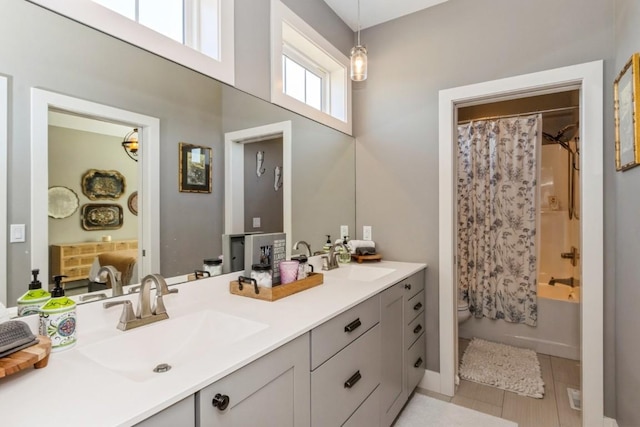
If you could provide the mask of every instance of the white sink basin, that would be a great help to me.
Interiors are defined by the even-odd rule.
[[[323,272],[325,276],[357,281],[375,281],[395,271],[395,269],[388,268],[357,265],[348,265],[346,266],[342,265],[338,268],[333,270]]]
[[[173,369],[221,350],[223,346],[239,341],[266,328],[269,325],[210,310],[205,310],[177,318],[164,320],[150,325],[124,332],[120,335],[77,349],[81,354],[106,368],[123,375],[135,381],[145,381],[163,374],[153,372],[153,368],[162,363],[168,363]]]

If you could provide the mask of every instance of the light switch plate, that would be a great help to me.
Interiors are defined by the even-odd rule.
[[[348,225],[341,225],[340,228],[340,238],[343,239],[347,236],[349,236],[349,229]]]
[[[372,241],[372,226],[363,226],[363,240],[368,241]]]
[[[261,226],[261,218],[259,217],[254,217],[253,220],[253,227],[256,228],[260,228]]]
[[[26,241],[26,229],[25,224],[10,224],[10,243],[17,243]]]

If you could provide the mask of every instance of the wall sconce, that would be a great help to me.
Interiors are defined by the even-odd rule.
[[[133,130],[125,135],[122,144],[122,146],[126,154],[133,160],[137,162],[137,153],[139,148],[138,135],[138,129],[134,128]]]

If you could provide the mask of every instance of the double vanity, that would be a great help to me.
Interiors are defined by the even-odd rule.
[[[0,405],[3,425],[20,426],[42,425],[93,426],[270,426],[389,426],[425,373],[424,264],[383,261],[375,264],[344,266],[324,273],[324,284],[272,303],[229,294],[229,283],[237,273],[198,280],[175,286],[180,292],[163,297],[169,319],[124,332],[116,329],[122,309],[116,307],[104,309],[100,302],[78,306],[78,343],[74,348],[52,355],[46,369],[27,371],[0,381]],[[115,298],[136,303],[137,293]]]

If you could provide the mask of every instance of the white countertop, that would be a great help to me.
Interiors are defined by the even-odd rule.
[[[115,329],[121,312],[120,306],[104,310],[101,303],[91,303],[78,306],[78,342],[74,348],[51,354],[48,366],[39,370],[29,369],[0,380],[0,425],[13,427],[24,426],[129,426],[141,421],[209,385],[396,283],[425,268],[425,264],[383,261],[365,266],[389,268],[396,270],[377,280],[368,282],[339,279],[331,276],[333,272],[324,272],[324,284],[274,302],[263,301],[229,294],[229,282],[237,277],[238,272],[177,285],[180,293],[164,296],[164,303],[171,318],[154,324],[158,325],[197,311],[207,309],[267,324],[266,328],[208,356],[199,362],[175,366],[170,371],[143,381],[136,381],[114,372],[87,358],[80,351],[83,347],[104,339],[130,333],[151,325],[124,332]],[[129,299],[136,303],[137,293],[117,299]]]

